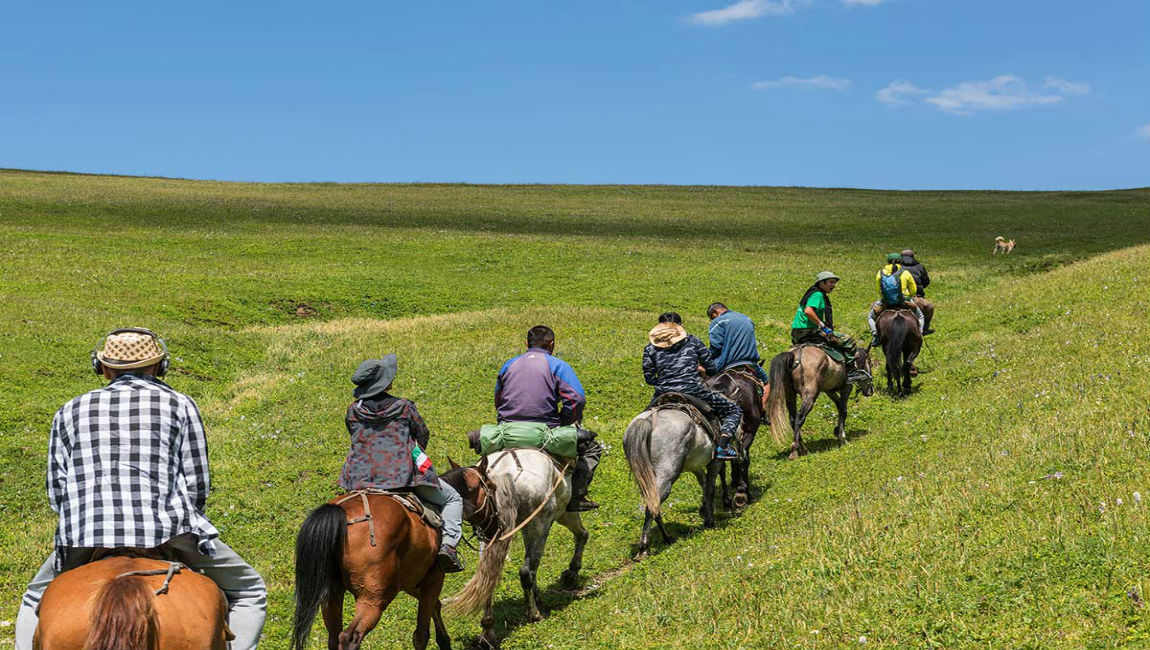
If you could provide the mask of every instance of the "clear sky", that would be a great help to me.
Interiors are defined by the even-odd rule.
[[[1150,185],[1150,1],[852,0],[745,0],[418,2],[204,2],[10,2],[0,17],[0,167],[263,181],[390,181],[615,183],[846,186],[884,188],[1112,188]]]

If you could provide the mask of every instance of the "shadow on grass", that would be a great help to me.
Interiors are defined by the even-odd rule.
[[[587,590],[583,588],[591,578],[580,574],[579,585],[573,589],[564,588],[558,578],[545,588],[540,588],[540,607],[545,617],[554,612],[560,611],[576,601],[594,599],[600,595],[601,589]],[[525,600],[521,590],[516,590],[517,596],[503,598],[493,603],[493,615],[495,622],[495,632],[498,639],[502,641],[520,627],[533,624],[527,619]],[[474,649],[487,647],[480,643],[480,636],[478,632],[464,641],[464,647]]]
[[[834,436],[811,440],[807,440],[804,436],[804,442],[806,446],[808,455],[839,449],[843,446]],[[870,431],[866,429],[847,429],[847,443],[869,435]],[[773,455],[774,460],[779,461],[788,461],[790,451],[789,447]]]

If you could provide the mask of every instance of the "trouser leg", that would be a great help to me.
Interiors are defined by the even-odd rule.
[[[600,460],[603,449],[601,445],[594,440],[596,433],[580,428],[577,449],[578,458],[572,479],[572,495],[573,499],[585,498],[589,491],[589,487]]]
[[[462,499],[453,487],[440,480],[436,486],[422,485],[415,487],[414,492],[423,501],[439,506],[441,510],[440,514],[443,521],[443,533],[442,546],[456,548],[462,536],[461,524],[463,509],[463,503]]]
[[[38,616],[37,609],[44,592],[50,583],[58,574],[55,569],[56,553],[54,550],[37,572],[29,584],[20,604],[15,627],[15,650],[32,650],[33,636],[38,625]]]
[[[196,539],[190,535],[179,535],[167,543],[177,554],[181,562],[211,578],[223,592],[228,602],[229,611],[228,618],[229,627],[235,636],[231,646],[232,650],[253,650],[257,647],[265,621],[267,594],[266,586],[260,574],[230,548],[219,540],[214,540],[216,551],[214,557],[202,554],[197,546]]]
[[[925,329],[924,314],[922,310],[918,304],[912,301],[911,305],[914,309],[918,322],[920,333]]]
[[[737,432],[741,420],[742,412],[740,408],[735,402],[716,392],[700,388],[697,392],[691,394],[705,401],[721,419],[721,434],[718,443],[720,447],[726,447]]]
[[[932,302],[920,296],[921,297],[916,297],[916,302],[922,311],[924,318],[924,329],[930,329],[934,313],[934,306]]]
[[[870,310],[868,310],[867,321],[870,332],[873,338],[877,339],[878,337],[876,320],[877,314],[881,313],[882,309],[882,305],[881,301],[875,301],[872,305]]]

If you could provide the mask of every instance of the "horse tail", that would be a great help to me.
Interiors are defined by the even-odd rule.
[[[456,615],[473,613],[485,607],[490,601],[501,580],[512,537],[503,540],[502,536],[515,528],[519,505],[517,497],[511,487],[509,480],[496,481],[496,504],[500,524],[498,533],[483,548],[475,574],[458,593],[443,601],[448,612]]]
[[[152,650],[158,647],[159,635],[157,615],[155,610],[153,589],[140,576],[120,576],[104,584],[95,596],[90,612],[89,632],[84,646],[84,650],[106,650],[110,648],[121,650]]]
[[[333,504],[324,504],[315,509],[304,521],[296,540],[295,583],[295,607],[291,646],[294,650],[302,650],[305,646],[318,608],[327,601],[333,594],[342,590],[343,571],[341,562],[346,542],[347,519],[343,509]]]
[[[794,366],[794,351],[788,351],[777,355],[771,361],[769,371],[769,391],[768,402],[769,420],[772,437],[777,444],[783,444],[785,440],[794,434],[786,408],[786,383]]]
[[[906,320],[901,314],[896,314],[888,320],[889,329],[884,347],[884,353],[888,374],[893,372],[895,376],[901,378],[902,369],[900,360],[903,348],[908,332]]]
[[[651,439],[653,431],[652,417],[634,419],[625,432],[623,438],[624,453],[647,510],[654,517],[659,517],[661,513],[661,501],[650,452]]]

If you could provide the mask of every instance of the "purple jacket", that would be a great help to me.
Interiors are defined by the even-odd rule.
[[[499,421],[521,421],[542,422],[552,427],[569,425],[579,421],[586,401],[584,390],[570,365],[540,348],[530,348],[525,353],[506,362],[499,372],[495,390],[495,403]]]

